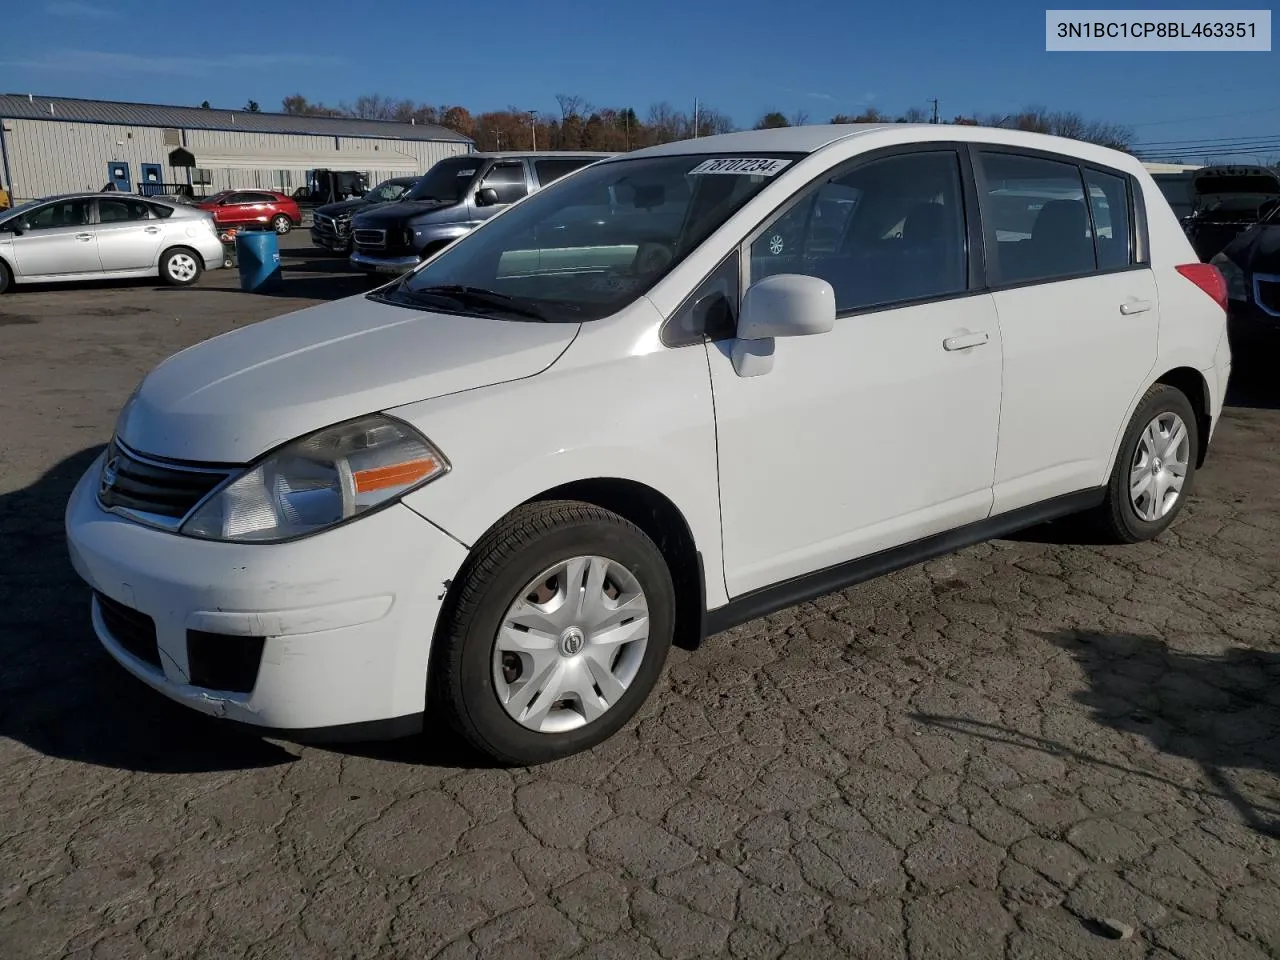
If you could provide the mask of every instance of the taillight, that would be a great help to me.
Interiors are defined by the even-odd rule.
[[[1223,311],[1227,311],[1228,305],[1228,290],[1225,278],[1216,265],[1205,263],[1179,264],[1176,269],[1179,273],[1191,281],[1213,299]]]

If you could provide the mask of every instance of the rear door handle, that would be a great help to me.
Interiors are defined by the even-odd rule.
[[[955,351],[986,344],[989,340],[989,334],[983,331],[972,333],[967,333],[944,339],[943,344],[944,349],[948,351]]]
[[[149,234],[156,234],[160,232],[160,228],[152,226],[145,228],[145,232]]]
[[[89,241],[93,239],[94,235],[90,233],[80,233],[75,235],[75,239],[79,241]]]
[[[1122,315],[1133,315],[1149,311],[1152,307],[1151,301],[1147,300],[1131,300],[1120,305],[1120,311]]]

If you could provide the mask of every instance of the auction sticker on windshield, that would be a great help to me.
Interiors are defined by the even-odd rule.
[[[689,175],[716,174],[754,175],[770,177],[775,175],[791,163],[791,160],[764,158],[718,158],[704,161],[689,171]]]

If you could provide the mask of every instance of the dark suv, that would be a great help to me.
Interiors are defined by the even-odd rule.
[[[577,170],[613,154],[587,151],[550,151],[546,152],[520,152],[474,153],[447,158],[434,165],[399,202],[354,215],[351,228],[354,245],[350,260],[354,268],[373,273],[403,273],[518,200]]]
[[[346,255],[351,252],[350,224],[354,214],[368,209],[369,205],[391,202],[401,199],[418,181],[421,177],[412,176],[388,179],[361,196],[317,207],[313,213],[312,239],[316,246]]]

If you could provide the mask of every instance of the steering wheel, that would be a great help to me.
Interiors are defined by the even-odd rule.
[[[637,250],[631,266],[633,275],[642,276],[657,273],[665,269],[674,260],[674,250],[671,244],[665,241],[648,239],[640,241],[637,245]]]

